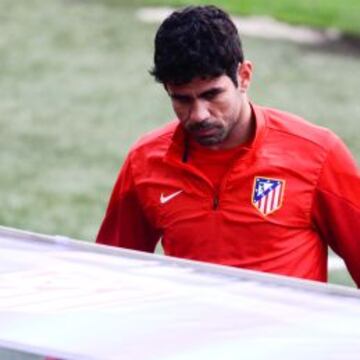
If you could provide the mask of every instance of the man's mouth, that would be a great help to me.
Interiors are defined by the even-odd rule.
[[[193,134],[198,137],[206,137],[214,135],[217,131],[216,127],[210,127],[208,128],[204,128],[193,131]]]
[[[217,127],[215,125],[208,122],[202,122],[204,123],[200,123],[194,124],[188,128],[189,132],[190,132],[196,136],[209,136],[213,134],[217,131]]]

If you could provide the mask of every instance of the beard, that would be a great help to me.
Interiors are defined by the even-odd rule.
[[[195,141],[204,146],[208,146],[220,144],[221,142],[225,140],[229,132],[227,128],[221,123],[215,121],[209,120],[205,120],[198,123],[193,123],[185,127],[186,131],[192,136]]]

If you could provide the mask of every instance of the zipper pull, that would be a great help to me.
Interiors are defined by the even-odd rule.
[[[218,195],[215,195],[213,199],[213,210],[216,210],[218,208],[219,204],[219,199]]]

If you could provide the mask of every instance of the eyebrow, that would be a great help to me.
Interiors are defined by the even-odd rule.
[[[170,94],[170,97],[173,99],[178,100],[182,100],[189,101],[193,99],[193,96],[189,95],[187,95],[172,93],[174,94]]]
[[[221,87],[215,87],[213,88],[212,88],[208,90],[201,93],[200,93],[199,97],[202,97],[213,96],[221,93],[225,90]]]
[[[215,87],[202,92],[198,95],[195,97],[204,98],[205,98],[209,96],[214,96],[223,92],[224,90],[224,88],[220,87]],[[175,93],[170,94],[170,97],[174,99],[181,100],[190,100],[194,99],[194,96],[185,94],[179,94],[175,92]]]

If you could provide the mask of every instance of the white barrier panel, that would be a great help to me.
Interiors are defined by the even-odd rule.
[[[0,227],[0,346],[42,355],[48,355],[71,360],[128,360],[256,360],[270,359],[283,360],[360,360],[360,292],[354,289],[218,266],[96,245],[63,238],[39,235]]]

